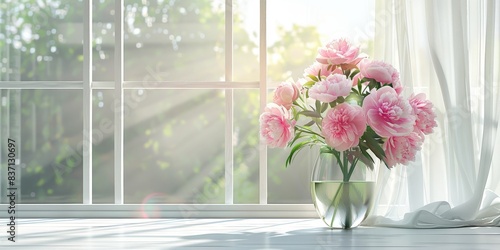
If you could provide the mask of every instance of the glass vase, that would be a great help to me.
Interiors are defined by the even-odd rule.
[[[341,159],[347,159],[347,170],[342,170],[337,158],[333,154],[327,153],[320,153],[313,170],[311,178],[311,192],[313,201],[318,214],[328,227],[332,228],[347,229],[357,227],[366,217],[371,209],[374,195],[376,175],[380,162],[377,157],[372,157],[376,162],[372,164],[365,164],[367,158],[363,158],[364,162],[358,159],[352,172],[349,167],[356,157],[353,152],[340,152],[340,159]],[[348,179],[344,176],[343,172],[350,173]],[[344,158],[344,153],[349,155]]]

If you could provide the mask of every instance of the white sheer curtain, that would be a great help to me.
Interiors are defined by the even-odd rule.
[[[500,2],[493,0],[428,0],[424,1],[386,0],[377,0],[376,7],[375,40],[375,58],[387,61],[399,68],[402,82],[406,86],[405,93],[422,92],[434,103],[438,117],[438,126],[432,135],[427,136],[424,148],[413,164],[391,169],[381,168],[375,209],[364,224],[368,225],[416,228],[428,228],[474,226],[500,226],[500,144],[500,136],[497,132],[499,117],[500,94],[499,90],[500,72]]]

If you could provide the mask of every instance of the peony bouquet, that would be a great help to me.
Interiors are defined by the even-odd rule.
[[[398,72],[393,66],[382,61],[370,60],[346,39],[336,39],[319,49],[315,62],[304,71],[304,77],[295,82],[291,81],[282,82],[276,89],[273,96],[273,102],[268,104],[260,117],[260,134],[263,141],[271,147],[292,148],[286,162],[286,167],[290,164],[297,152],[306,147],[318,145],[321,153],[331,153],[335,156],[344,176],[344,181],[349,181],[350,174],[358,161],[363,161],[368,167],[373,167],[373,157],[378,157],[389,169],[398,164],[406,164],[415,159],[415,155],[421,148],[425,135],[432,133],[436,123],[432,103],[422,94],[404,96]]]

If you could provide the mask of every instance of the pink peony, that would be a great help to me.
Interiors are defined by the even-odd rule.
[[[375,132],[382,137],[401,136],[407,135],[413,131],[414,122],[416,118],[413,112],[413,110],[408,100],[397,94],[393,88],[386,86],[377,90],[373,89],[371,93],[363,100],[363,108],[366,115],[368,125],[372,127]]]
[[[328,76],[332,73],[333,69],[331,67],[328,71],[328,66],[330,65],[325,64],[321,64],[317,62],[314,62],[314,63],[304,70],[304,75],[307,76],[312,75],[317,77],[321,69],[321,76]]]
[[[375,60],[371,61],[367,59],[363,59],[359,64],[359,68],[361,73],[364,77],[373,79],[379,82],[383,85],[384,84],[391,84],[398,94],[402,93],[403,88],[401,84],[399,76],[399,72],[391,65],[382,61],[377,61]]]
[[[286,109],[290,109],[293,103],[298,97],[300,93],[300,88],[301,88],[298,84],[290,82],[282,82],[277,88],[274,93],[273,101],[277,104],[280,105],[284,106]]]
[[[340,96],[345,96],[349,95],[351,90],[352,84],[350,80],[344,75],[340,74],[334,74],[329,76],[324,80],[318,82],[310,88],[309,92],[309,96],[314,99],[323,102],[327,102],[327,103],[331,102],[335,100]]]
[[[403,164],[407,164],[411,161],[414,161],[416,153],[421,150],[421,147],[423,143],[423,136],[421,136],[417,133],[413,132],[406,136],[389,137],[383,145],[383,147],[386,157],[385,161],[389,168],[394,167],[397,163]]]
[[[318,51],[318,55],[316,58],[317,62],[323,64],[340,65],[344,64],[345,65],[356,65],[363,57],[359,55],[359,47],[351,45],[350,42],[345,39],[336,39],[327,44],[326,46],[319,49]]]
[[[409,100],[410,105],[411,105],[416,116],[416,120],[414,128],[415,132],[420,132],[425,134],[429,134],[433,132],[433,128],[437,126],[435,119],[436,115],[433,110],[433,104],[428,100],[426,100],[425,94],[421,93],[415,96],[413,93]]]
[[[362,108],[356,105],[351,105],[347,103],[342,103],[331,109],[328,111],[322,122],[322,133],[324,136],[327,144],[338,151],[344,151],[359,144],[359,140],[366,129],[366,119]]]
[[[274,147],[279,147],[284,148],[287,144],[293,137],[293,127],[295,123],[288,120],[291,116],[290,111],[281,106],[274,103],[269,103],[266,107],[264,112],[260,115],[260,133],[261,137],[269,146]]]

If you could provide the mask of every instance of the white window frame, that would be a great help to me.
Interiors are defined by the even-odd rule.
[[[83,59],[83,81],[6,81],[0,82],[0,89],[83,89],[83,204],[18,204],[19,218],[61,218],[66,217],[101,218],[146,217],[143,213],[144,205],[140,204],[124,204],[123,156],[124,118],[124,101],[123,94],[125,89],[220,89],[225,91],[225,102],[226,106],[225,115],[225,204],[155,204],[159,212],[154,217],[177,218],[223,218],[234,217],[257,218],[308,218],[317,216],[313,204],[267,204],[267,146],[263,143],[259,144],[259,204],[233,204],[234,199],[233,190],[233,169],[234,165],[232,140],[233,132],[233,89],[259,89],[260,97],[260,111],[262,112],[267,102],[267,76],[266,15],[266,0],[260,0],[259,56],[260,70],[259,81],[253,82],[234,82],[232,78],[233,64],[233,0],[225,0],[225,80],[220,82],[185,82],[173,81],[157,82],[153,85],[135,81],[124,81],[123,58],[124,53],[123,24],[124,0],[115,0],[115,75],[114,82],[101,82],[93,81],[92,70],[92,0],[84,0]],[[119,108],[115,111],[114,136],[115,145],[114,156],[114,204],[92,204],[92,91],[99,89],[115,89],[115,101]],[[0,204],[0,210],[7,211],[9,204]]]

